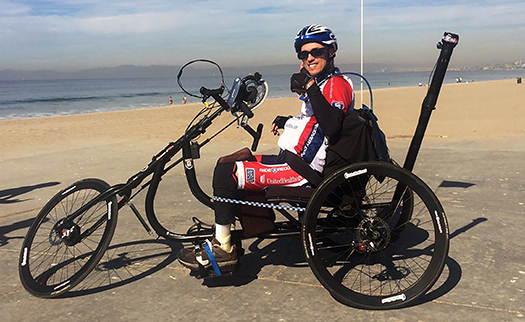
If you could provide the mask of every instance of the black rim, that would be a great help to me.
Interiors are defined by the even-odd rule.
[[[29,230],[23,245],[20,262],[21,277],[24,285],[30,292],[36,295],[47,296],[57,295],[74,286],[90,271],[98,256],[102,251],[107,238],[106,234],[114,229],[113,221],[107,221],[108,209],[116,215],[116,205],[114,199],[109,203],[102,201],[89,208],[86,212],[73,221],[67,221],[66,217],[74,211],[107,189],[107,185],[97,180],[84,180],[65,189],[51,200],[43,209],[37,220]],[[88,228],[94,228],[93,232],[89,233]]]
[[[425,292],[435,283],[443,268],[448,251],[448,231],[441,206],[431,191],[423,183],[410,173],[400,168],[384,164],[380,166],[369,164],[365,167],[357,165],[349,167],[335,174],[320,187],[312,197],[307,209],[305,227],[303,239],[308,261],[316,276],[325,287],[339,300],[347,304],[364,308],[390,308],[405,305]],[[389,203],[399,182],[405,186],[402,197],[393,208]],[[359,170],[367,173],[355,175]],[[344,179],[353,173],[353,177]]]

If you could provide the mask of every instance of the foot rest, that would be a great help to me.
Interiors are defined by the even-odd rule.
[[[229,276],[232,276],[235,272],[239,270],[241,265],[240,261],[234,265],[221,267],[221,274],[219,277],[214,271],[213,267],[207,267],[201,266],[197,269],[191,269],[190,272],[190,276],[192,276],[198,279],[217,278]]]

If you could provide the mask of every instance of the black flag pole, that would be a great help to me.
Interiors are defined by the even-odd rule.
[[[424,137],[429,121],[432,112],[435,108],[439,94],[448,66],[454,47],[459,43],[459,36],[453,33],[445,32],[441,41],[436,45],[441,51],[437,61],[433,77],[426,96],[423,101],[420,115],[417,127],[409,148],[403,168],[412,171]]]

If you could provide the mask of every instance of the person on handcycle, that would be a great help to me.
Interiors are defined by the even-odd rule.
[[[278,155],[254,155],[246,148],[219,159],[214,170],[212,186],[214,196],[226,200],[242,200],[242,191],[261,191],[272,186],[296,187],[301,186],[315,186],[320,183],[325,163],[326,151],[331,137],[335,137],[340,132],[344,118],[354,109],[354,95],[352,81],[335,67],[334,60],[338,47],[335,35],[328,27],[312,24],[301,29],[295,38],[294,47],[300,62],[300,72],[291,75],[291,91],[297,93],[303,101],[300,115],[293,117],[277,116],[273,122],[271,130],[275,135],[279,135],[279,130],[283,129],[278,142],[280,150]],[[239,244],[232,241],[230,229],[239,210],[238,205],[230,202],[214,202],[215,222],[214,238],[207,242],[208,252],[193,248],[184,248],[178,254],[178,259],[181,264],[191,269],[197,269],[201,266],[208,267],[212,265],[211,261],[215,260],[219,268],[226,270],[231,267],[236,267],[240,256]],[[211,253],[214,259],[207,255]]]

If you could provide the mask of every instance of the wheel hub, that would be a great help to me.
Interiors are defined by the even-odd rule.
[[[81,239],[80,226],[72,222],[59,221],[51,231],[50,230],[49,240],[52,245],[58,245],[62,243],[68,246],[72,246],[78,243]]]
[[[391,230],[388,224],[382,219],[378,217],[371,217],[362,219],[358,226],[357,231],[358,250],[363,253],[366,252],[375,252],[380,251],[386,248],[390,242],[391,236]]]

